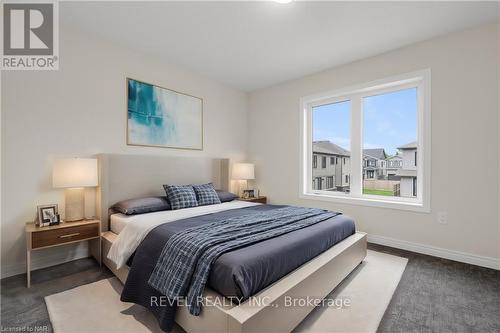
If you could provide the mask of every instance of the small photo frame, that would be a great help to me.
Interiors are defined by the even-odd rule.
[[[38,220],[38,225],[42,227],[52,225],[59,224],[60,220],[60,217],[58,213],[58,205],[56,204],[50,204],[48,205],[41,205],[37,206]]]
[[[252,198],[256,197],[255,196],[254,191],[253,189],[247,189],[249,190],[244,190],[243,193],[243,198],[247,199]]]

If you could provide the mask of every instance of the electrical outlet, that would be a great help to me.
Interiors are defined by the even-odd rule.
[[[447,212],[438,212],[437,217],[437,222],[440,224],[447,224],[448,222],[447,216]]]

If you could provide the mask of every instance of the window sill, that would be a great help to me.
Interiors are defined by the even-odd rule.
[[[331,202],[354,205],[392,209],[426,213],[430,213],[430,209],[429,205],[424,205],[423,203],[406,201],[398,201],[384,200],[373,197],[350,197],[344,194],[338,195],[327,195],[319,193],[304,193],[300,195],[301,199]]]

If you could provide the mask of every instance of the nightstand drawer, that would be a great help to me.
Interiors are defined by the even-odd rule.
[[[258,196],[260,197],[244,198],[239,198],[238,200],[242,201],[258,203],[265,204],[267,204],[267,197],[265,196]]]
[[[267,198],[265,197],[259,197],[261,198],[256,198],[250,201],[252,202],[266,204],[267,202]]]
[[[33,249],[66,243],[89,238],[98,237],[99,235],[99,223],[92,224],[82,225],[77,226],[61,228],[57,229],[36,232],[32,233],[32,247]]]

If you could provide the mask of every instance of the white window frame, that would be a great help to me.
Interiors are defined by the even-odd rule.
[[[299,198],[350,204],[423,212],[430,212],[431,160],[431,69],[425,69],[346,88],[304,97],[300,99],[300,183]],[[417,198],[389,197],[362,194],[362,171],[363,118],[362,101],[364,97],[417,87],[418,108],[417,113],[417,166],[417,182],[418,194]],[[350,193],[312,190],[312,109],[317,106],[339,102],[351,100],[351,124]]]

